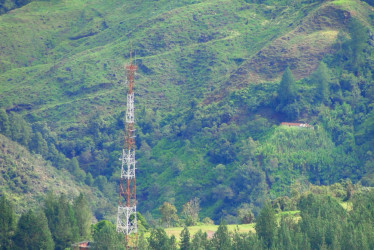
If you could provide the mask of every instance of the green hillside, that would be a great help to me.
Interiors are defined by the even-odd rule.
[[[20,214],[25,212],[32,208],[38,208],[43,203],[46,196],[50,191],[56,194],[65,194],[67,198],[71,200],[76,197],[81,193],[89,200],[93,211],[98,211],[103,204],[109,201],[97,190],[76,182],[70,173],[65,170],[58,170],[52,166],[39,155],[31,155],[27,149],[12,141],[0,134],[0,169],[1,173],[0,180],[0,191],[2,195],[6,195],[9,200],[15,204],[15,213]]]
[[[45,140],[47,147],[41,155],[59,169],[65,169],[84,178],[92,174],[92,185],[96,186],[115,204],[119,176],[123,121],[126,102],[123,64],[128,62],[130,50],[134,51],[138,70],[136,80],[137,156],[138,166],[137,181],[140,212],[158,215],[158,207],[165,201],[175,204],[179,211],[186,202],[195,197],[200,198],[201,218],[208,216],[217,221],[235,215],[239,207],[248,204],[256,215],[266,199],[290,194],[290,187],[296,183],[305,186],[309,184],[331,184],[347,178],[365,185],[374,185],[374,158],[373,107],[374,91],[373,78],[374,14],[372,5],[360,0],[314,1],[189,0],[179,1],[56,0],[52,1],[35,1],[0,16],[0,106],[10,118],[17,114],[22,115],[36,139]],[[314,128],[292,128],[278,127],[284,121],[310,123]],[[38,152],[31,138],[26,142],[9,132],[8,136],[26,146],[33,152]],[[71,169],[71,162],[78,160],[79,168]]]

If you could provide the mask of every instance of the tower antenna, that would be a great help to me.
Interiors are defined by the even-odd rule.
[[[136,196],[136,183],[135,172],[136,168],[135,151],[135,142],[134,95],[135,73],[137,69],[137,66],[133,64],[132,55],[132,47],[131,45],[130,58],[130,63],[125,66],[128,87],[127,92],[127,101],[124,131],[124,142],[122,152],[122,156],[120,159],[121,163],[121,175],[119,189],[119,196],[117,218],[117,223],[116,227],[117,231],[124,234],[126,239],[126,249],[137,248],[137,226],[136,203],[137,205]],[[129,235],[134,234],[134,237]]]

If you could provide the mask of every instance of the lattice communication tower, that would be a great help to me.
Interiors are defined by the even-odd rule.
[[[136,248],[137,242],[137,227],[136,204],[137,204],[136,197],[136,183],[135,172],[136,168],[135,151],[135,138],[134,115],[134,83],[135,73],[137,69],[137,66],[133,64],[131,54],[130,57],[130,64],[125,65],[126,75],[126,81],[128,85],[126,114],[125,118],[124,139],[121,161],[121,174],[119,190],[119,195],[117,219],[117,232],[123,233],[126,238],[127,250],[130,246]],[[134,237],[131,237],[131,243],[128,235],[134,234]]]

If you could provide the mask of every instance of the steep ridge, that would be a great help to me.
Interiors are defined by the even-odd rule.
[[[248,84],[279,81],[281,75],[284,71],[286,67],[290,67],[296,79],[301,79],[309,76],[317,67],[322,58],[328,54],[334,53],[338,35],[347,36],[346,32],[349,21],[352,17],[358,18],[361,22],[366,23],[369,18],[369,14],[374,8],[362,2],[354,0],[349,4],[340,4],[339,1],[326,2],[316,9],[312,11],[303,19],[298,23],[291,23],[290,26],[296,26],[295,28],[278,38],[272,41],[261,49],[249,59],[244,61],[230,76],[223,88],[218,90],[212,95],[205,100],[205,103],[220,100],[230,92],[230,90],[246,87]]]
[[[108,202],[106,198],[101,195],[98,191],[83,184],[75,182],[73,176],[65,170],[57,170],[47,162],[39,155],[31,155],[26,148],[0,134],[0,193],[7,195],[7,198],[15,204],[16,212],[21,213],[26,211],[31,208],[40,206],[47,192],[62,193],[66,194],[69,199],[72,199],[81,193],[85,195],[94,208],[101,202]]]

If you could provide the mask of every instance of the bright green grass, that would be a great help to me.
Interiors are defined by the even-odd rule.
[[[336,0],[332,2],[333,4],[340,5],[351,4],[355,2],[355,0]]]
[[[346,201],[348,202],[341,202],[340,204],[345,210],[350,211],[353,209],[353,203],[350,201]]]
[[[196,226],[192,226],[188,227],[188,229],[192,237],[195,234],[200,230],[207,233],[209,235],[207,236],[212,236],[217,230],[219,226],[217,225],[200,225]],[[254,228],[255,224],[253,223],[249,224],[233,225],[227,225],[229,231],[233,232],[238,229],[238,232],[244,233],[253,232],[254,234],[255,230]],[[171,228],[166,228],[165,230],[168,235],[169,236],[173,235],[178,239],[180,234],[183,229],[183,227],[175,227]]]
[[[192,236],[198,232],[200,230],[207,233],[209,235],[207,236],[212,236],[217,230],[219,226],[220,225],[198,225],[196,226],[192,226],[188,227],[188,229],[191,235]],[[255,223],[250,223],[252,224],[238,224],[227,225],[229,231],[232,232],[237,231],[241,233],[246,233],[250,232],[255,233]],[[183,229],[183,227],[173,227],[171,228],[166,228],[165,230],[168,235],[169,236],[174,235],[178,240],[178,238],[180,234]],[[295,210],[297,211],[288,211],[282,212],[277,214],[277,218],[280,219],[282,215],[283,216],[290,215],[288,216],[293,216],[297,219],[299,219],[299,211]]]

